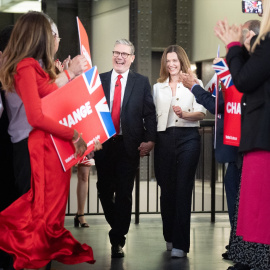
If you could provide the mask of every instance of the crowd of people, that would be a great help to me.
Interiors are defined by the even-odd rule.
[[[87,146],[82,135],[75,129],[63,125],[43,114],[40,100],[85,71],[88,62],[84,56],[68,57],[62,62],[54,59],[60,40],[57,26],[46,14],[39,12],[29,12],[21,16],[14,26],[5,28],[0,34],[0,70],[1,92],[0,109],[1,167],[5,178],[1,184],[8,193],[1,193],[0,218],[0,255],[16,269],[50,269],[50,263],[53,259],[66,264],[95,263],[92,248],[86,244],[80,244],[64,226],[66,204],[69,191],[70,171],[64,172],[52,142],[50,134],[73,144],[75,156],[81,157],[78,167],[78,184],[77,188],[78,210],[74,220],[74,226],[89,227],[84,217],[84,206],[87,194],[90,161],[94,156],[97,173],[97,189],[106,219],[111,228],[109,232],[112,259],[125,257],[123,250],[131,221],[132,195],[135,176],[141,157],[147,156],[154,148],[154,166],[157,182],[161,189],[160,201],[164,240],[172,258],[186,257],[190,247],[190,232],[191,198],[200,151],[199,121],[205,117],[207,109],[212,113],[218,113],[216,158],[218,162],[228,163],[225,179],[225,183],[231,228],[230,241],[222,258],[235,261],[235,265],[228,267],[232,270],[265,270],[270,268],[269,252],[270,238],[267,228],[270,224],[269,197],[270,126],[270,71],[267,67],[270,42],[270,2],[263,0],[263,21],[248,21],[243,26],[231,25],[226,20],[217,22],[215,33],[227,48],[226,60],[236,89],[243,93],[241,104],[241,138],[239,148],[223,144],[224,97],[220,93],[218,103],[218,112],[215,111],[215,97],[203,89],[203,84],[190,69],[190,62],[183,48],[178,45],[170,45],[164,51],[161,59],[160,76],[152,91],[148,78],[130,70],[131,65],[135,60],[135,49],[132,43],[125,39],[119,39],[113,44],[112,71],[99,74],[116,133],[102,145],[97,140],[92,154],[84,156]],[[0,265],[5,269],[11,266]]]

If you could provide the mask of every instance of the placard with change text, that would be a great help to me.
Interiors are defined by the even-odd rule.
[[[87,144],[87,149],[84,155],[90,153],[94,148],[94,140],[97,139],[102,143],[115,134],[115,130],[107,102],[103,90],[98,72],[95,66],[64,86],[42,99],[42,109],[44,114],[56,120],[61,124],[74,128],[80,133]],[[68,142],[51,135],[55,147],[64,170],[65,172],[67,170],[77,163],[82,157],[75,159],[74,154],[75,151],[72,142]]]

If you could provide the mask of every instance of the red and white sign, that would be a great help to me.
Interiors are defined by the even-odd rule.
[[[92,66],[91,56],[89,43],[88,36],[85,29],[80,20],[77,16],[76,19],[77,17],[78,34],[79,32],[80,49],[81,55],[83,55],[86,57],[88,64],[87,70],[93,67]]]
[[[235,146],[239,146],[240,142],[241,132],[241,99],[243,94],[239,92],[234,85],[229,70],[228,66],[225,60],[221,60],[221,61],[213,65],[213,67],[218,76],[218,77],[226,88],[225,93],[224,124],[224,136],[223,140],[224,144]]]
[[[224,125],[224,144],[235,146],[239,146],[240,142],[241,134],[241,99],[243,94],[238,91],[234,85],[233,85],[228,88],[227,88],[225,92]]]
[[[42,109],[44,114],[56,120],[61,124],[74,128],[81,134],[87,145],[87,149],[84,155],[90,153],[94,148],[94,142],[97,138],[102,143],[115,134],[115,131],[108,105],[105,97],[97,69],[95,66],[85,73],[79,76],[64,86],[42,99]],[[68,142],[51,135],[54,144],[60,160],[65,172],[79,161],[81,157],[75,159],[74,154],[75,151],[72,142]]]

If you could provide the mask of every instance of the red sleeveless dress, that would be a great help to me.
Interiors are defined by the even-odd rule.
[[[57,122],[43,115],[41,107],[41,98],[47,95],[57,89],[57,85],[50,82],[49,76],[40,66],[38,62],[32,58],[25,58],[17,66],[15,77],[15,88],[23,101],[29,123],[33,126],[33,130],[29,136],[29,149],[31,165],[31,189],[3,211],[0,214],[0,248],[13,256],[15,269],[31,268],[34,269],[43,267],[53,259],[65,264],[75,264],[85,262],[94,263],[92,248],[85,244],[80,244],[64,226],[65,212],[70,183],[70,171],[64,172],[49,134],[53,134],[65,140],[72,140],[74,130],[68,127],[61,125]]]

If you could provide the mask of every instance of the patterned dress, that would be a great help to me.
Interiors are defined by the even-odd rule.
[[[262,244],[244,241],[242,237],[236,235],[236,232],[238,215],[239,201],[241,184],[240,182],[238,197],[237,197],[235,213],[232,226],[230,237],[229,248],[228,253],[229,257],[233,262],[247,265],[251,268],[255,270],[270,270],[270,252],[269,245]]]

